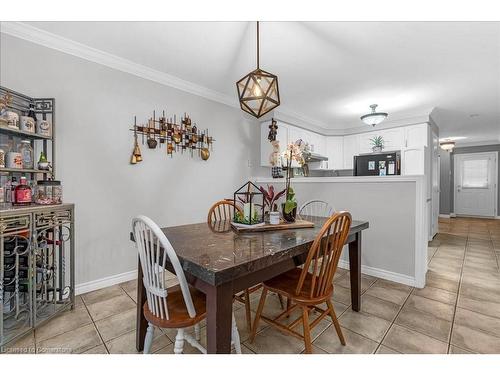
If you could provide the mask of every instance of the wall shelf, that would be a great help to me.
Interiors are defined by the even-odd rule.
[[[33,173],[48,174],[52,174],[52,172],[48,170],[31,169],[21,168],[0,168],[0,174],[1,172],[12,173]]]
[[[32,133],[8,127],[9,126],[0,125],[0,132],[30,139],[47,140],[52,140],[52,137],[48,136],[45,136],[34,133]]]

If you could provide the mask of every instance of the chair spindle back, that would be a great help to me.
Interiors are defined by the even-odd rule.
[[[325,223],[311,246],[296,289],[297,294],[301,293],[306,277],[312,276],[309,294],[309,298],[321,298],[326,294],[333,281],[333,277],[336,271],[342,250],[348,236],[352,219],[349,212],[342,211],[334,214]],[[312,270],[310,274],[308,270]]]
[[[306,202],[300,207],[299,212],[300,217],[306,216],[325,217],[329,217],[333,215],[334,211],[333,207],[330,206],[327,202],[320,200],[311,200]]]
[[[166,262],[169,261],[173,267],[181,289],[188,313],[190,317],[195,317],[196,313],[184,272],[174,249],[165,235],[158,226],[150,218],[141,215],[133,219],[132,226],[135,242],[139,255],[140,262],[143,273],[143,283],[146,290],[147,300],[149,310],[157,317],[163,319],[170,319],[167,300],[168,294],[164,272],[166,271]]]
[[[242,212],[241,208],[236,205],[233,200],[226,199],[217,202],[211,207],[208,214],[207,221],[209,225],[215,224],[217,222],[226,221],[230,222],[234,220],[233,219],[235,211]]]

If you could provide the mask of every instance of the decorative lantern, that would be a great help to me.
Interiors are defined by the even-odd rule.
[[[234,200],[235,204],[243,206],[242,211],[235,210],[233,221],[236,223],[250,225],[262,224],[264,221],[264,195],[256,185],[249,181],[237,190],[234,192]]]
[[[278,85],[278,77],[275,75],[260,69],[259,54],[259,22],[257,22],[257,69],[247,74],[236,83],[240,105],[241,109],[258,118],[280,105],[280,101]]]

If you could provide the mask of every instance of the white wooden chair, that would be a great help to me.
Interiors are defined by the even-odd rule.
[[[335,211],[333,207],[326,202],[321,200],[311,200],[304,203],[299,209],[299,217],[307,216],[326,217],[331,217]]]
[[[205,354],[207,350],[200,343],[200,333],[199,324],[206,316],[206,299],[203,293],[189,286],[186,280],[185,275],[174,249],[163,232],[149,217],[139,216],[132,220],[132,227],[143,273],[143,283],[146,290],[147,300],[143,307],[144,315],[149,322],[144,345],[144,353],[150,353],[155,327],[166,328],[176,328],[177,332],[174,349],[175,354],[182,354],[185,341]],[[173,287],[167,288],[164,273],[167,260],[171,263],[177,277],[179,284]],[[241,354],[241,349],[239,335],[233,313],[232,322],[232,340],[236,353]],[[195,329],[195,339],[185,330],[193,325]]]

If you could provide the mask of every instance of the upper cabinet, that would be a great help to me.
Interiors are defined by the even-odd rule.
[[[326,136],[278,121],[278,130],[277,139],[280,143],[282,153],[285,149],[287,144],[301,139],[309,144],[313,153],[324,155],[329,158],[328,169],[353,169],[353,156],[360,154],[371,153],[372,149],[371,138],[378,136],[382,136],[384,140],[384,151],[393,151],[413,149],[428,147],[429,127],[427,123],[399,127],[388,129],[377,129],[358,134],[342,136]],[[267,138],[269,131],[270,120],[261,124],[261,166],[270,166],[269,157],[273,148]],[[408,171],[421,170],[420,166],[414,168],[414,163],[410,161],[413,157],[420,159],[418,152],[406,152]]]
[[[360,148],[359,135],[356,134],[354,135],[343,136],[343,169],[353,169],[353,156],[360,154]]]
[[[326,136],[325,152],[322,154],[328,157],[328,168],[336,170],[344,169],[344,141],[343,136]]]
[[[427,123],[412,125],[404,127],[405,135],[405,142],[404,147],[409,148],[428,147],[428,137],[429,127]]]

